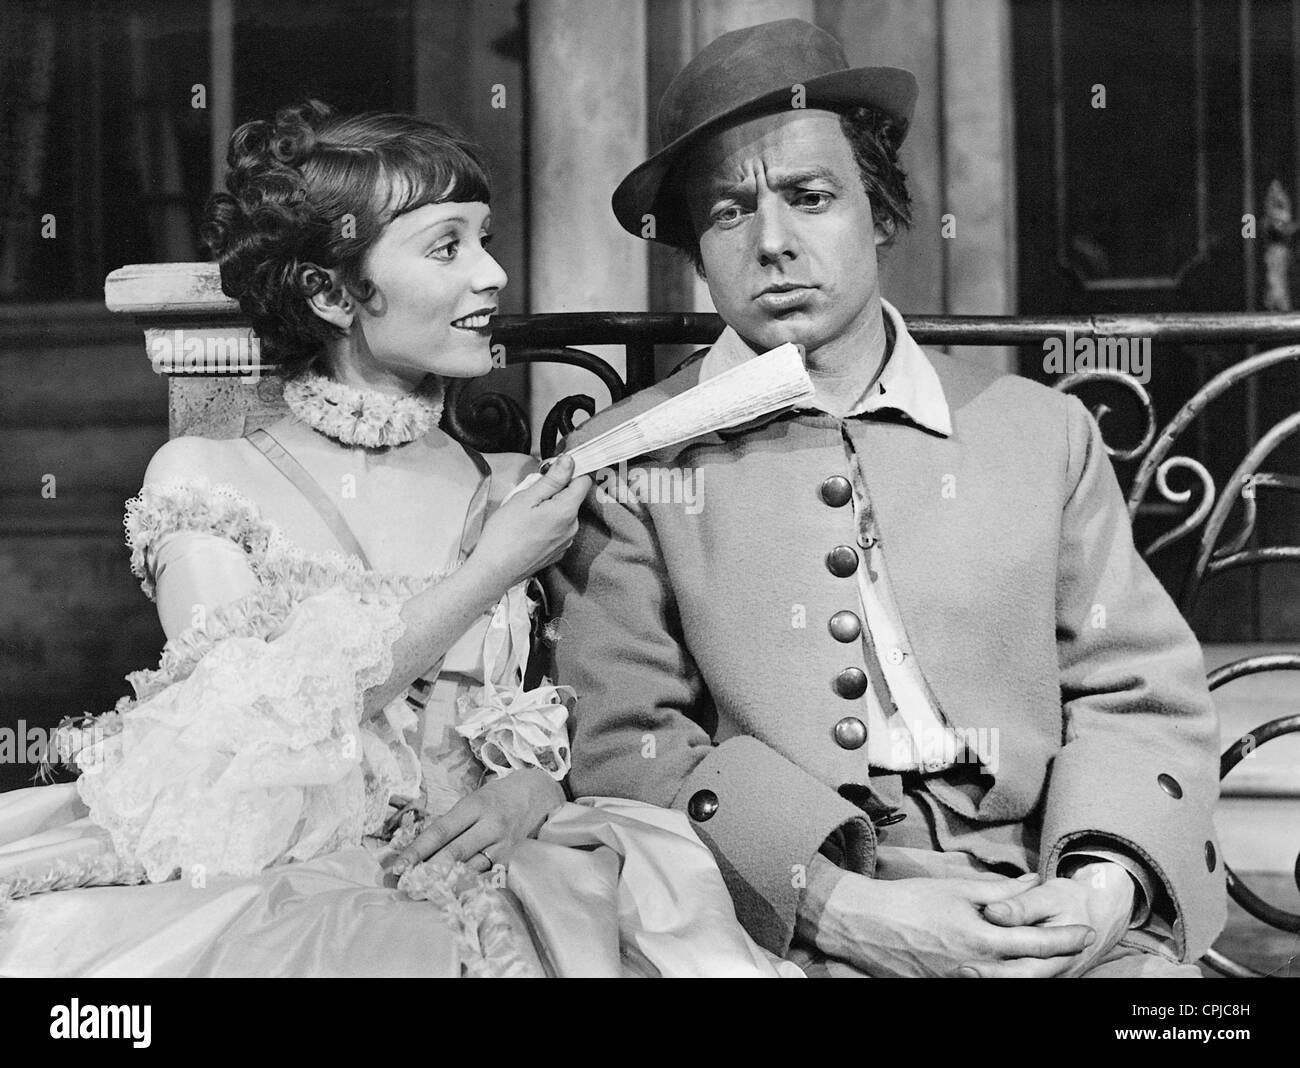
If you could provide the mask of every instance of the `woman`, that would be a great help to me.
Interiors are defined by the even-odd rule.
[[[133,569],[156,604],[168,640],[158,669],[129,676],[137,695],[76,735],[79,782],[0,795],[0,895],[11,898],[0,934],[0,974],[236,975],[773,974],[775,967],[741,932],[717,869],[680,814],[615,799],[569,805],[560,784],[568,768],[567,709],[574,695],[551,685],[522,690],[532,608],[526,581],[568,547],[589,478],[572,479],[567,459],[531,480],[528,456],[480,456],[438,430],[444,380],[488,373],[491,323],[506,276],[487,250],[491,228],[488,181],[473,148],[442,128],[402,115],[339,117],[312,101],[240,128],[230,143],[228,191],[211,199],[204,231],[223,278],[285,377],[286,418],[237,440],[173,439],[156,454],[126,520]]]

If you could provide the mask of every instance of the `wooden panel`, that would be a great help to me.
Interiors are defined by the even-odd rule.
[[[30,351],[0,351],[0,382],[5,383],[0,395],[0,427],[72,427],[96,424],[124,425],[165,422],[167,409],[167,380],[153,371],[145,356],[142,332],[133,329],[131,342],[111,346],[87,345],[42,350],[38,360],[33,361]],[[88,381],[93,383],[93,390],[86,387]]]
[[[13,726],[21,718],[29,725],[55,725],[63,716],[107,710],[129,689],[122,677],[129,671],[156,665],[164,638],[154,610],[129,571],[127,551],[120,536],[0,538],[0,690],[0,722]],[[0,764],[0,791],[26,784],[35,768]]]
[[[0,455],[5,459],[0,468],[0,493],[7,497],[40,496],[41,482],[45,474],[53,474],[57,481],[57,497],[48,504],[77,495],[138,486],[151,456],[166,439],[165,427],[157,425],[132,425],[123,427],[91,426],[77,429],[30,427],[0,429]]]

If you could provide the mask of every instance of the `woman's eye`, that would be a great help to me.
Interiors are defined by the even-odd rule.
[[[459,240],[450,240],[433,248],[429,253],[429,257],[446,262],[453,260],[458,252]]]

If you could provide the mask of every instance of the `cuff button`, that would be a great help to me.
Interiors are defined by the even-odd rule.
[[[1214,843],[1208,840],[1205,844],[1204,851],[1206,865],[1209,872],[1214,872],[1217,865],[1217,855]]]
[[[1182,788],[1178,781],[1172,776],[1163,772],[1158,777],[1157,781],[1162,790],[1169,796],[1176,800],[1182,798],[1183,794]]]
[[[718,796],[712,790],[700,790],[691,797],[688,803],[687,810],[690,817],[697,822],[706,822],[716,814],[719,806]]]

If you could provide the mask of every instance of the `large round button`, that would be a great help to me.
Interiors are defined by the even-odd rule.
[[[861,634],[861,621],[853,611],[843,610],[835,613],[830,619],[828,623],[829,632],[835,640],[844,643],[854,642]]]
[[[1182,788],[1178,781],[1172,776],[1163,772],[1158,777],[1157,781],[1162,790],[1173,799],[1181,799],[1183,792]]]
[[[846,477],[836,475],[827,478],[821,483],[820,494],[824,502],[831,507],[840,507],[846,504],[852,499],[852,485]]]
[[[841,545],[832,549],[826,556],[826,566],[831,573],[838,577],[847,577],[852,575],[858,567],[859,558],[855,549],[846,545]]]
[[[718,810],[719,802],[717,795],[712,790],[700,790],[690,797],[687,808],[689,816],[697,822],[705,822],[712,818]]]
[[[844,669],[836,675],[832,682],[833,688],[838,695],[847,699],[855,699],[860,697],[866,692],[868,684],[867,676],[862,669],[855,667],[849,667]]]
[[[856,717],[845,717],[837,722],[832,731],[836,742],[842,749],[853,750],[860,748],[867,740],[867,730],[865,724]]]

